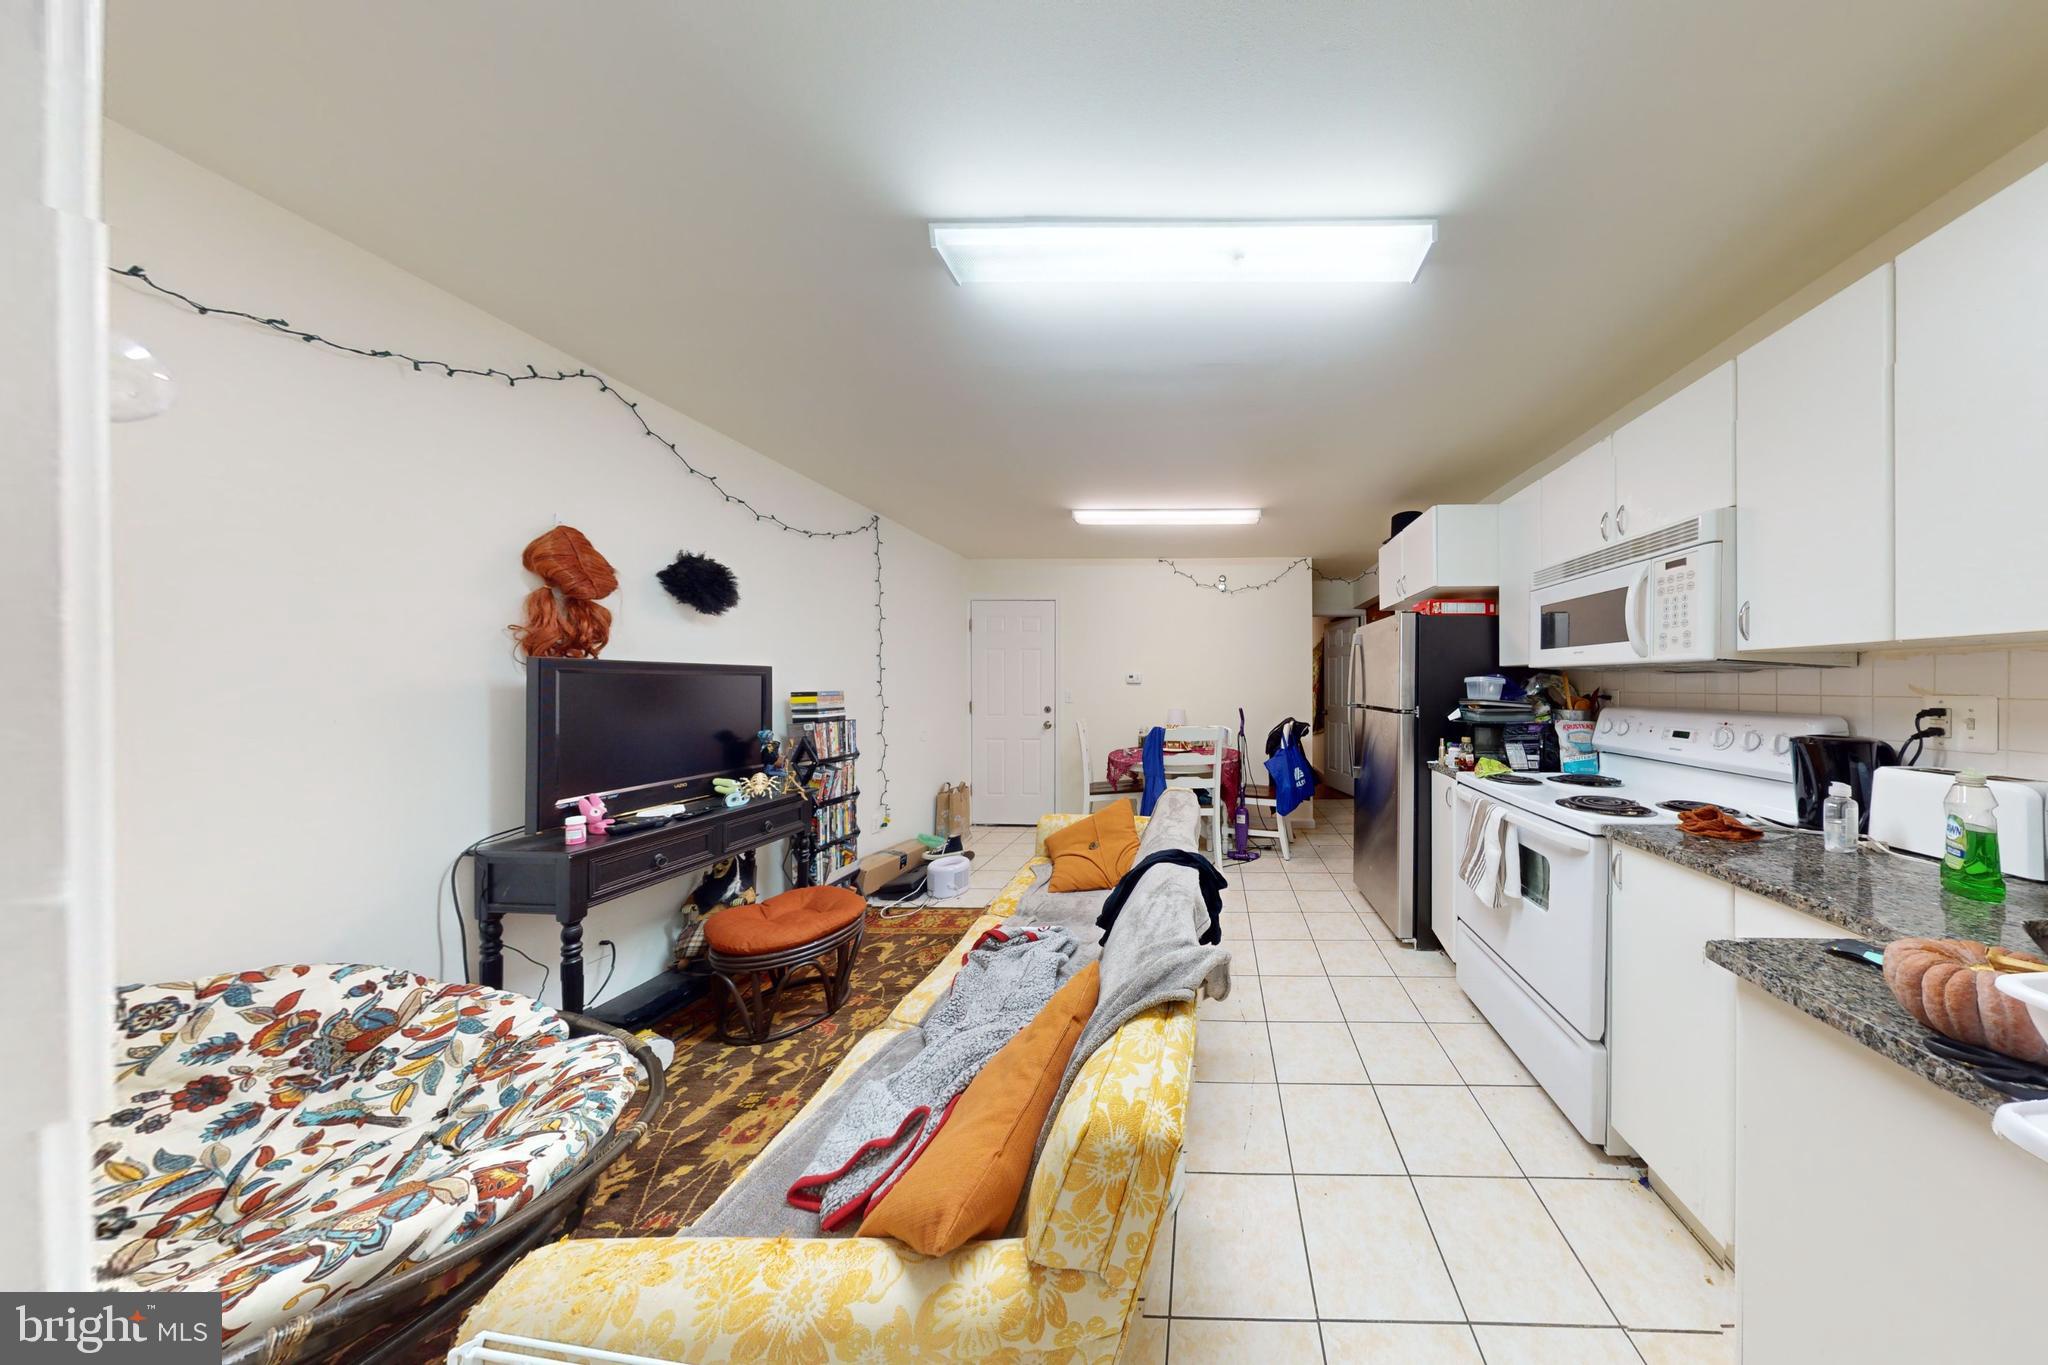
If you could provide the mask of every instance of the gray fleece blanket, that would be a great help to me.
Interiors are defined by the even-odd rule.
[[[1069,962],[1072,966],[1090,946],[1101,958],[1099,1001],[1070,1059],[1034,1151],[1034,1168],[1053,1120],[1085,1061],[1128,1020],[1161,1003],[1193,1000],[1201,990],[1220,1000],[1230,991],[1227,950],[1196,944],[1196,934],[1208,921],[1192,869],[1162,866],[1151,870],[1127,904],[1106,949],[1100,947],[1091,912],[1084,928],[1075,928],[1075,913],[1059,916],[1085,945]],[[859,1093],[910,1068],[929,1045],[928,1032],[942,1008],[936,1005],[922,1027],[899,1033],[865,1062],[860,1072],[788,1129],[683,1236],[819,1236],[852,1231],[852,1219],[829,1231],[822,1226],[818,1210],[793,1207],[785,1197],[802,1176],[820,1169],[817,1157],[827,1135],[843,1124]],[[1140,844],[1140,857],[1155,847],[1193,847],[1199,810],[1191,794],[1170,790],[1161,800]],[[1003,927],[1014,928],[1026,917],[1021,914]]]

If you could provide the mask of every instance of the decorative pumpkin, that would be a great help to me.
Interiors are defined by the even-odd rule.
[[[1978,941],[1905,938],[1891,942],[1884,951],[1883,974],[1896,999],[1918,1022],[1944,1036],[2037,1064],[2048,1065],[2048,1043],[2032,1023],[2022,1002],[1998,991],[1993,983],[2002,970],[2048,970],[2048,963],[2030,954],[1990,948]]]

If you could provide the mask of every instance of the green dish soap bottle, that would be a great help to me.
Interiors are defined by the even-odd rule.
[[[1945,800],[1945,835],[1941,879],[1944,889],[1978,902],[2002,902],[2006,897],[1995,817],[1996,797],[1989,791],[1984,773],[1968,770],[1959,773]]]

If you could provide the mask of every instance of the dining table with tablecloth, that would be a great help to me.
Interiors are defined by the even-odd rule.
[[[1111,749],[1107,757],[1106,776],[1112,787],[1141,795],[1143,790],[1143,757],[1142,744],[1124,748]],[[1170,779],[1208,773],[1208,761],[1214,746],[1184,741],[1168,741],[1165,747],[1166,776]],[[1240,790],[1240,750],[1226,747],[1223,766],[1223,807],[1226,812],[1234,810]],[[1202,760],[1198,764],[1192,761],[1198,757]]]

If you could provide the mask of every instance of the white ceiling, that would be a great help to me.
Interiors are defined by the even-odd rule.
[[[107,100],[109,115],[767,453],[971,556],[1314,553],[1325,566],[1361,567],[1397,507],[1482,495],[1667,376],[2048,122],[2048,3],[1908,0],[1506,0],[1274,3],[1209,0],[735,0],[721,4],[512,0],[238,0],[203,5],[111,0]],[[962,289],[925,244],[926,220],[1026,216],[1439,217],[1441,240],[1415,285],[1311,289]],[[1253,528],[1150,531],[1074,527],[1065,507],[1175,503],[1266,506]],[[255,302],[299,318],[290,298]]]

